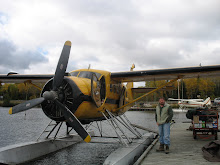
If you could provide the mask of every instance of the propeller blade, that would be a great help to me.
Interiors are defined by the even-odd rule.
[[[9,114],[13,114],[27,110],[32,108],[37,105],[41,103],[45,100],[42,96],[41,98],[38,98],[30,100],[27,101],[17,105],[11,108],[10,107]]]
[[[57,100],[55,100],[58,106],[60,107],[63,114],[66,120],[70,125],[80,136],[84,141],[88,143],[89,142],[91,141],[91,136],[89,134],[84,128],[81,124],[80,122],[71,111],[56,99]]]
[[[61,84],[63,80],[66,70],[68,62],[71,46],[71,42],[70,41],[66,41],[63,48],[61,55],[59,59],[55,73],[54,79],[53,82],[53,90],[56,90]]]

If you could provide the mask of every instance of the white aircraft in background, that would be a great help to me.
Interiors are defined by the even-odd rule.
[[[210,107],[211,105],[211,100],[209,96],[205,101],[202,99],[176,99],[170,98],[167,100],[174,101],[178,101],[178,103],[180,107],[179,107],[180,109],[191,108],[207,107]]]

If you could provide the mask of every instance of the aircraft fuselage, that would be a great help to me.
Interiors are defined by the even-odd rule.
[[[56,91],[59,101],[69,108],[74,115],[83,123],[88,123],[95,120],[103,120],[104,118],[101,112],[103,112],[107,109],[114,114],[119,115],[117,114],[122,114],[128,110],[129,106],[116,111],[114,110],[123,105],[127,103],[132,97],[131,93],[126,91],[129,90],[122,83],[113,81],[111,79],[111,73],[106,71],[89,69],[81,69],[69,73],[69,76],[65,76],[61,86]],[[42,103],[41,103],[44,113],[50,118],[57,121],[64,121],[65,119],[62,114],[59,108],[53,102],[53,100],[46,100]],[[53,79],[50,79],[45,85],[42,91],[42,95],[46,91],[52,90]]]

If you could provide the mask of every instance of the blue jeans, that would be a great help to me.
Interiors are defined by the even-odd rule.
[[[162,124],[158,126],[159,130],[159,136],[160,136],[159,140],[161,144],[164,144],[169,146],[170,144],[170,123],[166,123]]]

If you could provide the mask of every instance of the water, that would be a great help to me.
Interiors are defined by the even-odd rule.
[[[31,141],[35,141],[50,121],[44,114],[40,108],[35,108],[28,110],[25,116],[25,112],[20,113],[13,115],[9,115],[8,112],[9,108],[4,108],[0,107],[0,147],[2,147],[14,144]],[[82,142],[62,150],[39,159],[28,163],[32,165],[42,165],[40,164],[49,165],[64,165],[72,164],[79,165],[96,165],[103,164],[104,161],[110,153],[119,147],[118,143],[115,142],[111,143],[86,143]],[[157,126],[155,121],[154,112],[147,112],[139,111],[141,112],[134,111],[126,112],[126,115],[132,123],[146,127],[156,131],[157,130]],[[185,113],[178,112],[174,114],[173,119],[177,122],[190,122],[190,120],[185,117]],[[107,123],[106,120],[103,124],[103,127],[106,132],[105,136],[114,135],[114,132]],[[62,129],[63,134],[65,133],[65,129]],[[94,133],[98,134],[97,129]],[[144,131],[140,130],[143,135]],[[95,124],[94,126],[90,128],[94,128]]]

